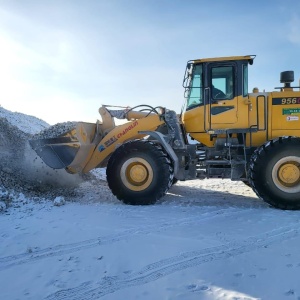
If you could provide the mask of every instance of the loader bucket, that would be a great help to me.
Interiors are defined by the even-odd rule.
[[[50,167],[54,169],[58,169],[65,168],[71,164],[75,157],[78,151],[80,146],[78,142],[76,144],[67,137],[61,137],[59,138],[42,139],[34,140],[30,140],[29,142],[31,146],[46,164]]]
[[[29,143],[33,149],[48,166],[54,169],[60,169],[64,168],[73,173],[81,172],[91,156],[95,148],[98,141],[99,133],[97,129],[97,124],[79,122],[74,124],[73,124],[57,137],[52,137],[48,138],[47,134],[47,130],[51,133],[55,130],[46,129],[46,133],[39,134],[29,141]],[[59,127],[58,124],[53,126]]]

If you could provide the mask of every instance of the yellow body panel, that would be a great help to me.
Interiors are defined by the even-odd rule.
[[[272,113],[273,117],[272,127],[272,138],[280,134],[285,133],[286,136],[288,131],[290,135],[300,136],[300,119],[299,121],[300,113],[300,93],[296,94],[292,92],[286,92],[282,93],[275,92],[271,93],[273,99],[281,99],[281,104],[276,105],[272,105]]]
[[[259,131],[251,133],[251,139],[249,134],[247,134],[246,145],[249,146],[251,141],[252,146],[257,147],[271,139],[282,136],[296,136],[300,137],[300,92],[295,91],[275,92],[266,93],[253,93],[246,97],[239,96],[231,100],[223,100],[211,105],[201,106],[195,108],[187,111],[183,114],[182,119],[186,132],[190,134],[191,137],[209,147],[213,147],[216,141],[210,137],[217,129],[257,128]],[[210,109],[223,106],[234,106],[232,110],[225,111],[217,115],[211,115]]]
[[[249,126],[259,125],[257,126],[261,131],[252,134],[252,146],[259,146],[268,140],[283,136],[296,136],[300,137],[300,94],[296,91],[278,92],[274,92],[249,94],[249,99],[251,103],[249,113]],[[264,123],[266,123],[266,128],[264,128]]]
[[[195,108],[187,111],[183,114],[182,119],[186,132],[190,134],[193,138],[200,142],[209,147],[213,147],[215,141],[210,139],[210,133],[213,133],[214,130],[221,129],[243,128],[247,128],[249,123],[248,115],[249,107],[249,102],[247,97],[239,96],[231,100],[221,100],[216,103],[211,105],[201,106]],[[221,113],[214,115],[210,114],[213,109],[221,109],[225,107],[232,107],[228,110],[225,110]]]

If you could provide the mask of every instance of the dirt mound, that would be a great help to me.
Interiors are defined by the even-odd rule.
[[[42,161],[31,148],[28,142],[32,137],[32,135],[25,133],[10,123],[4,118],[0,118],[0,186],[8,191],[17,192],[21,192],[30,197],[39,197],[52,198],[58,196],[65,196],[67,199],[75,196],[74,187],[76,186],[86,178],[78,175],[72,175],[65,172],[65,170],[54,170],[45,165]]]

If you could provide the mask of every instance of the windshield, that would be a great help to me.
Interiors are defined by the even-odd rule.
[[[195,107],[200,105],[203,104],[203,93],[202,72],[202,64],[197,64],[197,65],[189,63],[187,66],[186,72],[183,85],[185,89],[186,106],[186,110],[188,110]]]

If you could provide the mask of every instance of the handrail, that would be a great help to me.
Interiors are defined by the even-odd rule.
[[[256,98],[256,103],[257,125],[257,130],[260,131],[265,131],[267,127],[267,105],[266,96],[264,95],[258,95]],[[259,106],[259,98],[262,97],[263,99],[263,106],[264,104],[263,111],[263,123],[264,126],[261,130],[260,127],[260,123]]]
[[[211,126],[211,109],[210,92],[210,88],[208,87],[207,86],[204,90],[204,131],[206,132],[212,129]],[[209,129],[207,129],[206,125],[207,119],[206,121],[207,115],[206,117],[207,105],[207,100],[209,103],[209,117],[208,115],[209,121],[208,120],[209,125]]]

